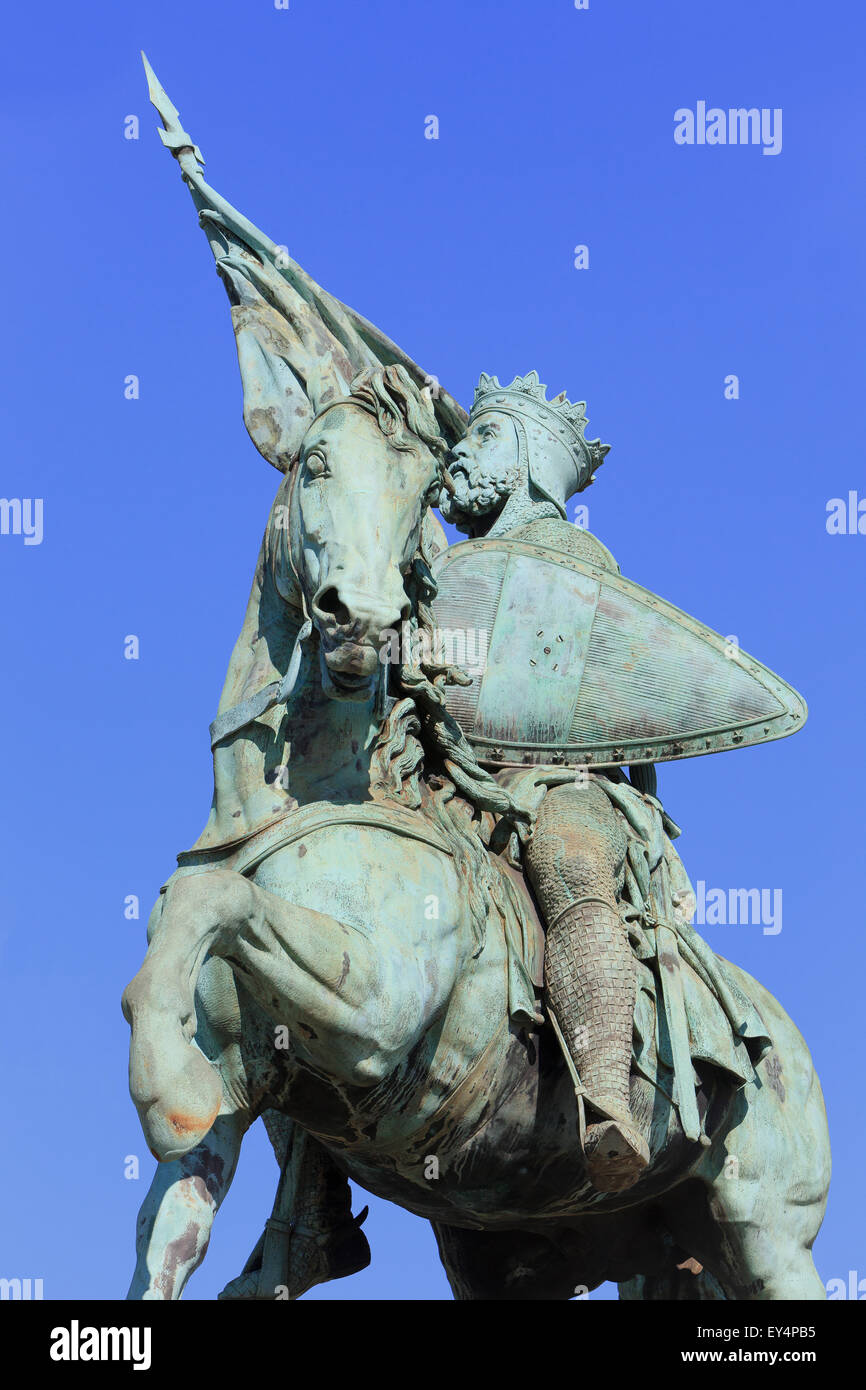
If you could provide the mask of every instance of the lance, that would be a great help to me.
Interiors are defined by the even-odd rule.
[[[185,178],[194,174],[200,174],[200,165],[204,165],[204,159],[199,148],[183,128],[178,111],[166,94],[145,54],[142,49],[141,55],[147,79],[149,96],[163,123],[164,128],[157,131],[163,144],[175,155]]]
[[[143,50],[141,54],[147,80],[149,97],[161,119],[163,128],[156,129],[163,144],[176,158],[199,214],[199,221],[209,240],[212,252],[218,263],[227,254],[229,243],[222,229],[229,231],[257,252],[273,262],[281,250],[204,180],[201,167],[206,163],[199,147],[184,128],[178,111],[163,88]]]
[[[198,146],[184,128],[178,110],[170,100],[143,50],[141,54],[147,79],[149,96],[163,124],[158,133],[163,144],[175,156],[199,214],[199,221],[208,238],[219,271],[241,272],[264,296],[268,293],[252,260],[242,265],[232,253],[240,242],[271,267],[328,324],[328,329],[349,353],[357,370],[373,362],[402,364],[419,387],[427,386],[432,379],[418,364],[369,321],[322,289],[297,262],[287,255],[285,246],[277,245],[206,182],[201,171],[205,161]],[[432,405],[449,444],[462,437],[468,416],[451,395],[440,387]],[[455,486],[446,468],[443,483],[451,493]]]

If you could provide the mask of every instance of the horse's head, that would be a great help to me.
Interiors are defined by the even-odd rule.
[[[293,567],[320,638],[324,687],[329,696],[362,701],[372,697],[381,668],[380,655],[388,630],[395,631],[410,616],[411,602],[405,581],[412,568],[427,507],[438,501],[442,484],[442,459],[445,449],[429,399],[419,392],[402,366],[392,366],[362,373],[353,380],[350,395],[325,405],[310,425],[300,447],[292,490],[289,527]]]

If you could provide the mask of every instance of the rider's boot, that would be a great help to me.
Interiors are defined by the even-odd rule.
[[[368,1242],[360,1228],[369,1208],[352,1217],[350,1183],[330,1157],[311,1137],[304,1135],[301,1159],[296,1172],[296,1185],[281,1179],[275,1208],[241,1275],[231,1281],[218,1297],[223,1300],[248,1301],[296,1300],[317,1284],[355,1274],[369,1265],[371,1256]]]
[[[546,931],[545,976],[548,1001],[586,1093],[584,1099],[598,1118],[588,1119],[584,1142],[584,1155],[589,1179],[598,1191],[621,1191],[636,1182],[649,1162],[648,1146],[633,1121],[630,1106],[630,1076],[636,985],[634,960],[624,923],[614,906],[600,899],[583,898],[563,909]]]
[[[367,1207],[356,1217],[352,1216],[350,1183],[322,1148],[311,1143],[305,1153],[303,1175],[295,1201],[288,1255],[288,1297],[295,1300],[316,1284],[348,1276],[368,1267],[371,1257],[366,1237],[360,1228],[367,1215]]]

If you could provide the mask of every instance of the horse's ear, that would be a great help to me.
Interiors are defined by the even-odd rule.
[[[282,276],[276,266],[251,255],[247,249],[236,246],[216,263],[230,298],[243,390],[245,425],[260,454],[281,471],[287,471],[315,414],[331,399],[346,394],[356,366],[315,310]]]
[[[284,327],[277,314],[264,303],[250,304],[251,295],[243,294],[244,303],[233,305],[232,316],[242,382],[244,422],[251,439],[264,458],[283,473],[289,470],[313,416],[312,406],[301,383],[288,364],[288,344],[284,342]]]

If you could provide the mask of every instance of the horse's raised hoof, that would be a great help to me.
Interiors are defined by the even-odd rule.
[[[629,1188],[639,1179],[649,1162],[648,1146],[631,1124],[610,1119],[587,1126],[584,1144],[584,1156],[589,1180],[599,1192],[618,1192]]]
[[[191,1048],[183,1074],[173,1079],[170,1101],[158,1099],[136,1103],[143,1131],[150,1151],[161,1162],[169,1162],[182,1157],[198,1145],[208,1134],[221,1110],[223,1097],[222,1081],[218,1072],[197,1048]]]
[[[123,1011],[132,1029],[130,1053],[130,1093],[139,1115],[148,1146],[158,1161],[167,1162],[181,1157],[195,1147],[210,1130],[222,1106],[223,1090],[221,1074],[194,1043],[195,1015],[188,1011],[151,1008],[148,990],[141,988],[141,973],[124,994]]]

